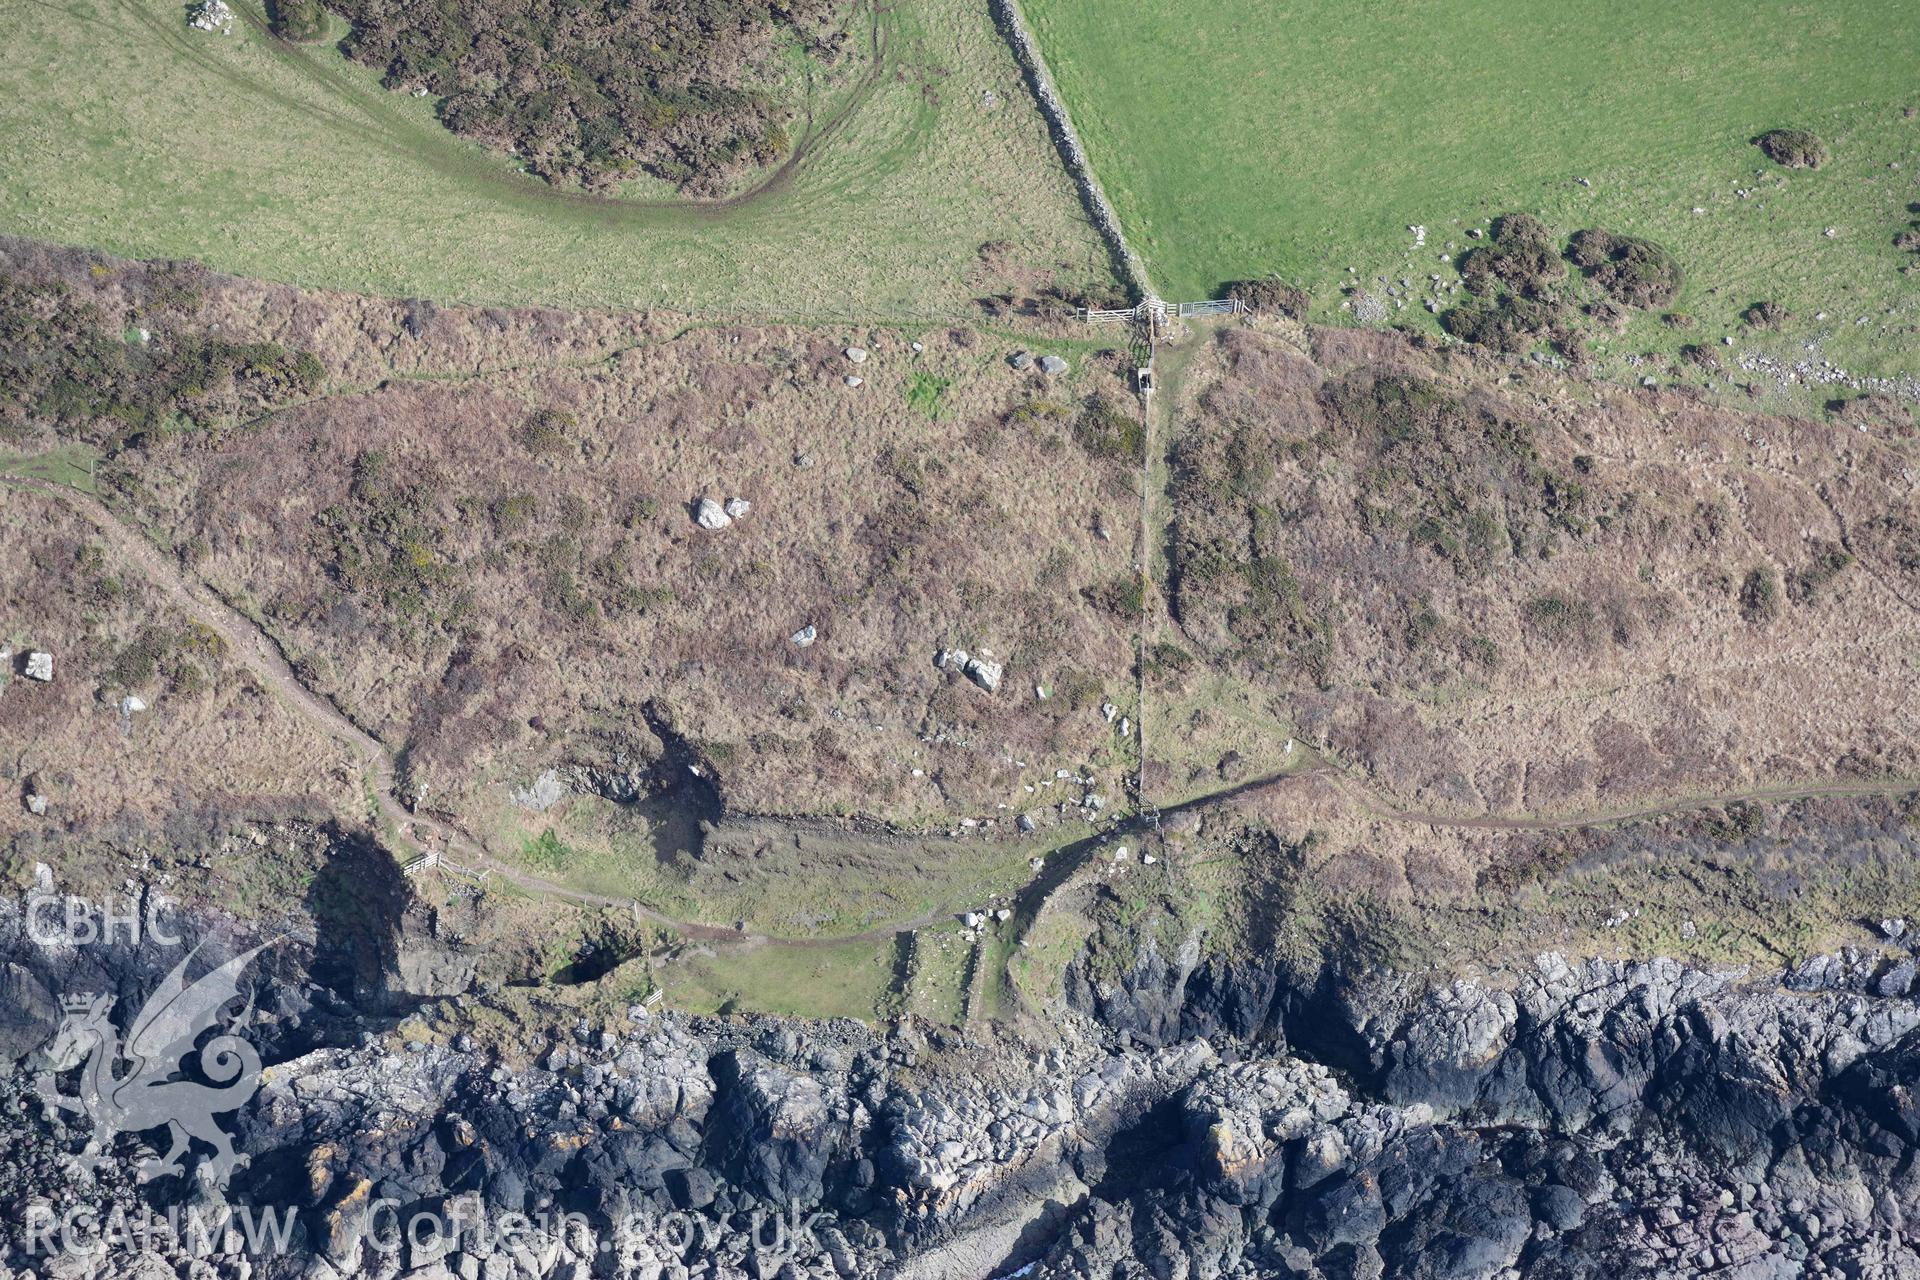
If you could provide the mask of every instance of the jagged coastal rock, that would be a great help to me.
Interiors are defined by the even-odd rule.
[[[1907,957],[1838,957],[1818,973],[1761,975],[1543,955],[1520,975],[1427,984],[1400,974],[1325,971],[1302,983],[1275,971],[1219,963],[1190,941],[1167,956],[1148,944],[1123,976],[1099,978],[1077,961],[1047,1042],[968,1038],[906,1018],[879,1030],[846,1021],[697,1018],[635,1006],[622,1018],[525,1027],[511,1054],[428,1035],[396,1043],[365,997],[330,987],[295,962],[261,991],[255,1036],[268,1069],[257,1097],[226,1120],[247,1163],[225,1193],[230,1205],[292,1203],[302,1230],[288,1257],[203,1256],[215,1274],[530,1277],[544,1258],[595,1276],[615,1250],[643,1276],[806,1277],[989,1275],[1274,1277],[1911,1276],[1920,1265],[1920,1182],[1911,1169],[1920,1116],[1910,1092],[1920,1064],[1920,1005],[1880,981]],[[67,1156],[86,1142],[85,1118],[42,1112],[33,1081],[69,1079],[54,1041],[64,994],[106,986],[146,989],[161,976],[149,956],[125,949],[45,947],[26,935],[21,903],[0,905],[0,983],[8,994],[5,1042],[19,1067],[7,1080],[0,1186],[12,1207],[79,1193]],[[368,1203],[438,1209],[463,1192],[487,1215],[565,1208],[579,1216],[508,1246],[476,1233],[398,1252]],[[452,956],[412,935],[398,939],[393,974],[463,1004],[476,998]],[[149,1276],[142,1257],[108,1251],[58,1275]],[[177,1196],[163,1178],[144,1193],[130,1181],[93,1184],[95,1194]],[[245,943],[229,925],[197,921],[223,955]],[[10,1240],[0,1274],[24,1276],[36,1263]]]

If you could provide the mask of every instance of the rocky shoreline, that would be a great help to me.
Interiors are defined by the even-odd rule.
[[[176,1176],[139,1187],[127,1173],[141,1140],[123,1136],[91,1180],[69,1164],[86,1140],[85,1118],[41,1114],[36,1089],[73,1078],[47,1048],[65,994],[109,989],[132,1005],[159,979],[159,960],[129,947],[48,948],[27,937],[18,903],[0,918],[11,1053],[0,1185],[10,1228],[0,1276],[393,1276],[503,1280],[522,1275],[684,1277],[974,1276],[1487,1277],[1600,1275],[1895,1278],[1920,1269],[1920,1188],[1912,1156],[1920,1131],[1920,1004],[1886,983],[1906,957],[1841,955],[1765,978],[1680,965],[1539,957],[1530,970],[1495,982],[1325,970],[1305,985],[1277,972],[1145,950],[1129,974],[1103,986],[1075,965],[1061,1015],[1048,1028],[971,1037],[906,1018],[886,1028],[771,1018],[703,1019],[642,1011],[519,1026],[516,1054],[484,1049],[459,1028],[488,1016],[484,992],[414,1002],[413,1018],[447,1033],[401,1039],[392,1003],[315,983],[291,946],[259,989],[252,1034],[267,1064],[257,1096],[223,1121],[247,1161],[224,1193]],[[32,1248],[24,1225],[102,1201],[209,1211],[285,1207],[295,1223],[282,1251],[192,1249],[179,1240],[54,1258]],[[235,954],[248,939],[229,922],[200,920],[209,953]],[[448,1226],[412,1241],[401,1226],[417,1218]],[[526,1230],[503,1239],[489,1224],[526,1214]]]

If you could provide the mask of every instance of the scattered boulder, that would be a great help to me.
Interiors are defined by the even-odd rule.
[[[234,21],[234,12],[225,0],[201,0],[188,8],[188,25],[195,30],[231,35]]]
[[[1014,370],[1025,370],[1033,365],[1033,357],[1029,352],[1022,350],[1013,354],[1008,361]]]
[[[790,635],[790,641],[795,647],[806,648],[814,644],[817,639],[817,630],[814,625],[809,624]]]
[[[29,789],[24,796],[24,803],[28,812],[36,816],[45,816],[48,810],[49,802],[48,798],[45,794],[33,789]]]
[[[752,511],[752,505],[750,501],[737,497],[732,497],[727,500],[724,507],[725,514],[734,520],[742,519]]]
[[[868,350],[857,346],[849,346],[844,351],[845,359],[854,364],[863,364],[868,358]]]
[[[717,530],[728,527],[733,522],[733,518],[719,502],[707,497],[702,497],[696,505],[695,520],[702,529]]]
[[[534,812],[543,812],[550,808],[562,798],[566,789],[558,771],[548,768],[527,784],[512,791],[511,798],[516,805]]]
[[[843,378],[844,385],[850,388],[857,388],[863,385],[864,379],[857,375],[849,374]]]
[[[1016,820],[1016,827],[1023,834],[1032,834],[1036,828],[1036,824],[1031,816],[1023,813]]]
[[[717,1182],[711,1172],[698,1166],[684,1169],[667,1169],[664,1175],[665,1184],[676,1205],[685,1210],[699,1211],[714,1203],[718,1192]]]
[[[1065,359],[1055,355],[1046,355],[1039,359],[1038,366],[1042,373],[1051,376],[1055,376],[1066,373],[1070,367]]]
[[[28,652],[25,659],[24,674],[27,678],[42,682],[51,682],[54,677],[54,659],[50,652],[33,650]]]
[[[976,685],[991,694],[998,691],[1004,672],[1004,664],[992,661],[984,656],[975,656],[967,660],[964,666],[964,674]]]
[[[122,716],[128,716],[148,709],[148,704],[138,695],[129,694],[123,697],[119,704],[119,710]]]

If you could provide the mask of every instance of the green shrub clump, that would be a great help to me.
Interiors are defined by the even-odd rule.
[[[1818,169],[1830,159],[1827,147],[1821,139],[1809,131],[1798,129],[1775,129],[1760,135],[1753,140],[1768,158],[1784,167]]]
[[[1770,566],[1757,566],[1748,572],[1739,591],[1739,604],[1743,616],[1748,622],[1757,623],[1769,621],[1778,616],[1781,610],[1782,593],[1778,574]]]
[[[1544,340],[1558,342],[1567,336],[1571,314],[1565,304],[1554,298],[1541,299],[1507,294],[1495,300],[1470,302],[1447,311],[1441,318],[1442,326],[1448,333],[1465,341],[1507,353],[1525,352]]]
[[[1102,398],[1089,400],[1075,419],[1073,429],[1074,437],[1084,450],[1094,457],[1136,465],[1142,460],[1145,444],[1143,425],[1137,415]]]
[[[325,12],[318,0],[271,0],[269,8],[272,33],[283,39],[298,42],[310,42],[318,39],[324,34],[326,23]]]
[[[1563,591],[1551,591],[1528,600],[1522,607],[1523,618],[1533,632],[1548,642],[1559,643],[1586,638],[1595,620],[1595,611],[1590,604]]]
[[[1552,230],[1535,216],[1515,212],[1496,219],[1492,227],[1492,244],[1467,251],[1460,259],[1459,270],[1467,288],[1477,295],[1489,295],[1502,285],[1529,297],[1542,297],[1549,286],[1567,277],[1567,268],[1557,248]]]
[[[357,62],[380,70],[389,89],[424,89],[444,101],[441,121],[462,136],[514,155],[532,173],[554,183],[602,189],[644,172],[699,194],[717,194],[745,169],[777,163],[792,152],[797,105],[769,69],[784,66],[787,51],[826,66],[839,60],[846,40],[830,0],[647,0],[331,0],[331,7],[352,25],[342,50]]]
[[[0,274],[0,424],[43,419],[67,437],[116,447],[192,427],[206,428],[316,393],[326,373],[316,356],[271,342],[234,343],[175,325],[135,340],[122,336],[96,304],[81,300],[67,284],[36,284]]]
[[[569,444],[578,425],[575,415],[565,410],[546,408],[536,412],[518,427],[515,433],[516,440],[531,453],[545,455],[558,454]]]
[[[1304,320],[1310,308],[1312,298],[1304,289],[1285,283],[1274,276],[1259,279],[1234,281],[1224,287],[1225,296],[1239,300],[1249,309],[1261,313],[1278,315],[1295,320]]]
[[[1576,231],[1569,244],[1568,257],[1612,298],[1627,305],[1645,308],[1664,306],[1677,296],[1684,278],[1679,264],[1667,250],[1651,241],[1595,229]]]

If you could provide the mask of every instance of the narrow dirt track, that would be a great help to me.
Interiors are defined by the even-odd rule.
[[[1780,803],[1806,799],[1896,797],[1920,791],[1920,779],[1889,779],[1786,784],[1734,792],[1671,797],[1647,805],[1564,815],[1491,814],[1465,815],[1403,807],[1325,761],[1306,767],[1255,779],[1163,808],[1167,816],[1318,779],[1324,780],[1341,792],[1360,814],[1380,821],[1439,828],[1497,831],[1566,831],[1624,824],[1684,814],[1739,803]]]

